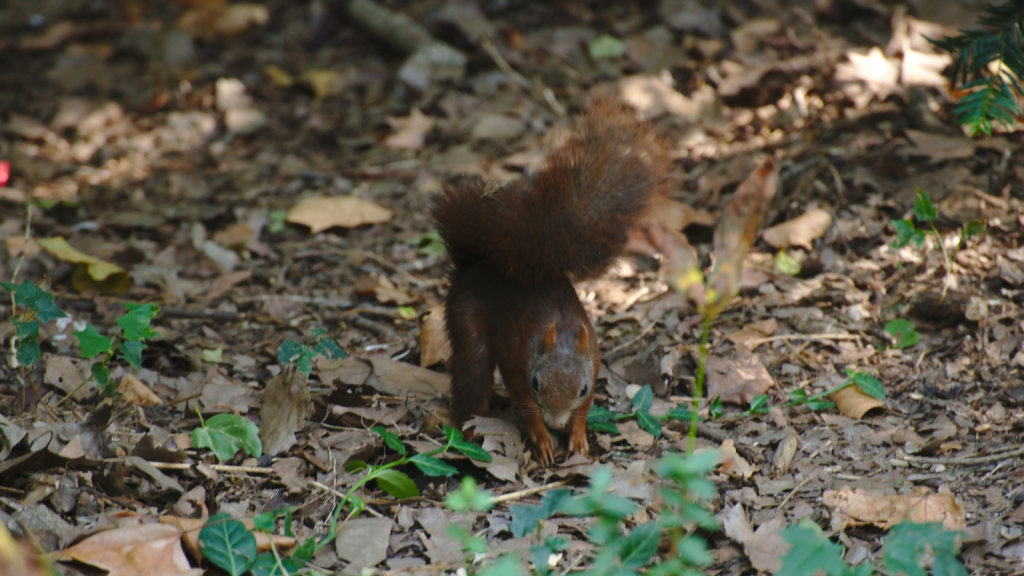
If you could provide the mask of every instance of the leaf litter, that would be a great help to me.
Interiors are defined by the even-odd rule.
[[[765,231],[739,269],[722,271],[740,293],[712,326],[709,395],[701,404],[701,448],[720,450],[730,463],[713,477],[727,532],[710,538],[718,574],[777,569],[781,529],[809,517],[863,557],[880,555],[879,534],[903,515],[921,514],[967,530],[964,558],[973,573],[1004,573],[1019,559],[1024,500],[1014,438],[1024,426],[1024,326],[1020,322],[1022,184],[1015,134],[968,140],[951,121],[942,76],[945,56],[923,41],[965,18],[931,22],[930,8],[822,1],[811,12],[727,2],[720,11],[692,2],[577,8],[531,3],[515,16],[452,1],[434,23],[424,3],[411,2],[407,14],[473,58],[462,82],[446,83],[444,66],[420,54],[406,64],[372,34],[356,39],[345,18],[296,5],[181,2],[162,13],[139,7],[80,16],[56,5],[40,7],[47,25],[12,28],[0,51],[19,55],[1,74],[12,95],[0,138],[0,159],[11,164],[0,191],[0,279],[21,276],[46,285],[73,319],[41,327],[44,360],[33,380],[50,407],[91,374],[69,336],[86,319],[108,334],[125,302],[161,302],[160,337],[141,356],[145,373],[117,368],[118,402],[104,407],[90,385],[56,408],[56,422],[5,362],[1,372],[4,493],[22,502],[17,518],[48,551],[71,552],[69,530],[101,536],[119,520],[99,510],[112,504],[150,521],[180,509],[208,519],[207,503],[242,519],[290,505],[298,538],[325,533],[333,495],[312,483],[343,492],[355,481],[345,462],[387,460],[373,426],[382,425],[424,449],[434,446],[446,421],[447,357],[443,328],[444,255],[421,252],[427,195],[447,171],[476,171],[501,180],[534,166],[597,81],[607,82],[664,132],[672,146],[671,200],[657,212],[657,226],[634,232],[630,255],[605,277],[579,286],[604,348],[596,402],[622,415],[643,383],[655,390],[651,415],[688,404],[701,325],[693,304],[674,293],[680,279],[712,270],[710,232],[762,154],[778,161],[779,193],[763,212]],[[492,550],[529,550],[511,534],[517,518],[506,502],[485,514],[447,513],[441,503],[459,484],[417,475],[421,499],[398,503],[368,484],[367,541],[343,536],[311,559],[324,569],[424,570],[465,560],[443,526],[452,521],[486,537]],[[684,444],[681,427],[668,423],[658,438],[634,420],[618,421],[618,434],[591,432],[592,456],[547,469],[537,465],[506,401],[499,399],[491,416],[471,422],[491,461],[444,459],[500,497],[564,482],[580,488],[601,462],[612,467],[616,493],[647,505],[653,501],[648,462]],[[317,357],[306,385],[275,396],[287,373],[275,355],[281,341],[301,338],[311,325],[325,328],[352,357],[340,363]],[[893,248],[893,220],[912,218],[918,187],[937,205],[936,230],[921,247]],[[541,535],[564,535],[570,542],[557,567],[584,566],[592,552],[582,519],[557,516],[542,522]],[[218,441],[215,415],[240,415],[253,425],[241,436],[265,439],[259,457]],[[797,389],[808,398],[844,384],[850,368],[884,384],[884,399],[851,385],[823,398],[836,408],[789,405]],[[66,466],[98,488],[70,500],[48,478]],[[162,574],[191,573],[168,535]],[[896,319],[907,319],[918,339],[896,338],[883,329]],[[23,197],[38,199],[26,240]],[[103,565],[130,571],[130,554],[113,555]],[[976,220],[985,232],[965,238],[958,230]],[[201,420],[210,432],[196,445],[189,436]],[[539,503],[550,488],[509,501]],[[15,327],[4,321],[0,338],[8,347]],[[744,413],[764,394],[766,411]],[[779,248],[796,264],[779,268]],[[186,495],[204,487],[214,499]],[[482,47],[487,37],[503,61]],[[217,444],[224,462],[203,446]]]

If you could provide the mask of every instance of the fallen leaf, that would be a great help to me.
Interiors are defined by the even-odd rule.
[[[265,454],[276,455],[288,449],[296,443],[295,433],[313,413],[313,408],[306,376],[298,370],[286,370],[269,381],[261,397],[259,434]]]
[[[445,308],[443,304],[434,307],[423,319],[419,338],[421,348],[420,365],[425,368],[448,360],[452,353],[451,347],[445,327]]]
[[[641,119],[652,119],[667,113],[685,119],[698,119],[704,111],[714,103],[715,98],[713,93],[698,90],[693,92],[692,98],[686,96],[675,89],[670,75],[648,75],[644,74],[622,78],[619,82],[619,95],[627,102],[637,108]]]
[[[348,571],[357,572],[367,568],[372,568],[386,559],[388,546],[394,523],[390,518],[360,518],[347,521],[339,530],[335,543],[335,548],[339,557],[349,562]]]
[[[275,86],[285,89],[290,88],[294,85],[295,81],[294,77],[289,73],[280,67],[273,64],[269,64],[264,67],[264,72]]]
[[[782,567],[781,557],[787,553],[792,546],[783,539],[780,533],[786,527],[785,514],[779,513],[770,520],[761,524],[747,540],[743,543],[744,549],[752,566],[760,572],[764,571],[772,573],[778,572]]]
[[[205,571],[191,567],[181,545],[182,532],[178,527],[167,524],[152,523],[148,524],[127,526],[104,531],[89,537],[69,548],[55,553],[54,559],[63,562],[76,561],[106,571],[108,576],[200,576]]]
[[[334,94],[339,85],[339,75],[335,70],[321,69],[310,69],[303,73],[302,80],[310,86],[316,98],[321,100]]]
[[[369,358],[379,382],[380,391],[388,394],[399,395],[409,393],[418,393],[432,397],[449,393],[450,379],[447,375],[432,371],[412,364],[396,361],[386,356],[376,355]]]
[[[749,351],[747,347],[737,347],[733,358],[710,356],[707,361],[707,382],[709,398],[719,397],[721,401],[746,406],[755,397],[766,392],[774,385],[774,381],[758,356]]]
[[[752,340],[765,338],[774,335],[778,325],[776,318],[769,318],[764,320],[753,322],[746,324],[739,330],[733,332],[726,335],[726,338],[737,345],[745,343]]]
[[[65,392],[69,393],[83,383],[84,379],[80,372],[69,357],[57,355],[48,357],[46,364],[46,371],[44,375],[44,382]],[[73,398],[77,400],[81,400],[91,395],[90,386],[84,386],[76,391]]]
[[[426,135],[434,128],[436,121],[432,117],[425,115],[417,108],[413,108],[408,117],[387,117],[387,122],[395,132],[384,140],[384,144],[390,148],[411,150],[419,150],[424,147]]]
[[[773,36],[779,32],[781,28],[781,24],[778,19],[770,17],[765,18],[755,18],[748,20],[731,31],[730,36],[736,51],[742,53],[749,53],[754,51],[762,40]]]
[[[841,83],[849,83],[844,89],[854,102],[857,108],[864,108],[873,96],[880,101],[899,90],[898,84],[900,72],[900,65],[893,59],[889,59],[880,48],[876,46],[870,49],[866,55],[851,51],[847,53],[848,62],[840,63],[836,66],[835,79]],[[855,87],[858,83],[866,87],[867,92],[858,91]]]
[[[812,249],[811,242],[824,234],[832,222],[832,216],[828,211],[820,209],[812,209],[799,216],[766,229],[762,232],[762,236],[767,243],[776,248],[786,248],[792,246],[799,246],[809,251]]]
[[[287,222],[309,226],[311,234],[315,234],[336,226],[348,228],[352,228],[365,224],[372,224],[385,222],[391,219],[392,215],[391,211],[372,202],[353,196],[343,196],[333,197],[317,196],[304,199],[297,204],[288,212]]]
[[[846,486],[839,490],[826,490],[822,497],[822,501],[842,524],[841,529],[849,526],[874,525],[887,530],[905,519],[920,523],[931,522],[942,522],[946,529],[956,531],[965,529],[966,523],[965,511],[950,493],[934,493],[921,496],[905,494],[877,496],[868,491]]]
[[[838,410],[844,415],[851,418],[858,419],[862,418],[867,412],[876,408],[884,410],[886,407],[883,401],[865,394],[860,388],[855,385],[850,385],[830,395],[830,397],[836,405]]]
[[[161,398],[135,376],[127,372],[118,386],[117,390],[119,395],[128,402],[139,406],[148,407],[163,403]]]
[[[524,125],[521,119],[499,114],[483,114],[474,126],[471,132],[471,136],[475,139],[481,140],[490,140],[500,142],[508,141],[517,136],[524,130]]]
[[[249,280],[253,275],[253,270],[247,269],[228,272],[219,276],[214,282],[208,293],[204,296],[204,302],[209,303],[223,296],[234,287]]]
[[[732,477],[737,478],[749,479],[756,468],[739,455],[736,451],[733,440],[728,439],[719,446],[720,464],[719,471],[723,472]]]
[[[80,252],[68,244],[64,237],[38,238],[39,245],[60,260],[75,264],[75,268],[72,277],[72,285],[80,292],[96,290],[107,292],[122,292],[128,290],[132,284],[131,279],[127,272],[118,266]]]

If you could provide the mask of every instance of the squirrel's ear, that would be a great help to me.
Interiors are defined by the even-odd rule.
[[[546,330],[542,344],[542,349],[546,351],[554,349],[556,342],[557,333],[556,328],[556,322],[551,322],[548,326]]]
[[[589,334],[585,322],[581,322],[579,332],[576,339],[576,343],[577,347],[580,351],[585,353],[589,352]]]

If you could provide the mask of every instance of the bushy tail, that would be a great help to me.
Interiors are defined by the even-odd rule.
[[[502,185],[488,185],[480,176],[457,176],[447,180],[434,199],[432,213],[457,269],[465,269],[484,258],[513,279],[528,284],[541,284],[565,276],[578,280],[601,275],[624,248],[630,230],[646,213],[653,197],[661,188],[668,161],[648,126],[637,121],[632,110],[615,100],[595,99],[566,139],[551,152],[539,172]]]

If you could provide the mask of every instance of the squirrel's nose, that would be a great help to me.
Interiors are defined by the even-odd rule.
[[[542,415],[545,422],[550,429],[561,430],[565,428],[569,421],[572,415],[572,410],[564,410],[566,411],[555,412],[543,411]]]

